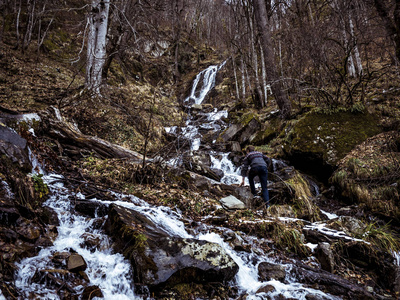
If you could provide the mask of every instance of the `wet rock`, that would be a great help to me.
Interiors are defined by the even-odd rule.
[[[77,272],[86,270],[87,266],[87,265],[84,259],[81,255],[74,253],[69,256],[67,263],[67,267],[68,271],[73,272]]]
[[[10,225],[15,224],[16,220],[20,217],[19,213],[15,207],[1,207],[0,205],[0,224],[9,226]]]
[[[35,248],[36,247],[40,249],[46,248],[52,246],[53,244],[52,240],[47,236],[41,236],[36,240],[35,244]]]
[[[259,280],[262,281],[268,281],[274,279],[274,280],[283,281],[285,278],[286,274],[286,270],[285,266],[268,262],[261,262],[258,267],[258,272]]]
[[[360,299],[371,300],[375,299],[373,295],[366,290],[364,286],[361,286],[351,282],[337,275],[331,273],[324,270],[315,269],[306,265],[300,263],[296,263],[290,271],[291,276],[294,276],[298,282],[312,286],[318,285],[319,289],[321,289],[331,294],[339,296],[345,296],[349,299]]]
[[[275,291],[276,290],[274,286],[267,284],[269,285],[265,285],[259,288],[256,293],[258,294],[259,293],[270,293]]]
[[[224,173],[221,169],[211,168],[210,168],[210,171],[213,172],[213,176],[215,177],[217,181],[222,181],[220,180],[224,177]]]
[[[339,218],[331,220],[327,223],[329,228],[332,228],[336,230],[343,231],[347,234],[351,236],[360,236],[364,233],[367,226],[365,223],[360,220],[353,217],[347,216],[340,216]]]
[[[225,197],[219,200],[221,204],[224,208],[228,210],[245,209],[246,207],[244,203],[235,197],[231,195],[227,197]]]
[[[37,224],[33,223],[26,223],[26,221],[18,227],[17,228],[17,233],[24,239],[30,242],[33,242],[37,240],[41,234],[41,229]]]
[[[237,123],[230,126],[226,131],[221,134],[221,137],[224,142],[231,141],[236,141],[240,143],[242,145],[249,141],[250,137],[259,130],[261,126],[258,120],[254,118],[249,119],[251,120],[245,120],[241,123]]]
[[[224,195],[229,194],[234,196],[244,203],[246,207],[250,208],[254,207],[253,195],[251,193],[249,188],[247,187],[241,187],[233,185],[221,184],[218,185],[219,190],[223,192],[222,194]]]
[[[49,207],[45,206],[41,208],[39,212],[39,217],[42,222],[46,224],[52,225],[59,226],[59,221],[57,213],[54,209],[53,209]]]
[[[98,286],[87,286],[82,293],[81,299],[84,300],[90,300],[96,297],[103,298],[104,298],[104,296],[101,290]]]
[[[57,268],[62,268],[66,267],[66,263],[70,254],[69,252],[58,252],[54,253],[51,259],[54,264]]]
[[[116,251],[122,251],[127,258],[131,260],[134,271],[135,282],[148,285],[151,291],[159,290],[164,287],[189,282],[203,283],[208,282],[226,282],[233,279],[238,270],[237,265],[221,246],[210,242],[174,236],[170,237],[168,233],[161,229],[143,214],[112,204],[105,228],[115,241]]]
[[[108,210],[108,206],[98,201],[82,200],[76,200],[75,205],[75,210],[85,215],[93,218],[96,217],[102,217],[107,215]]]
[[[221,136],[222,139],[226,142],[231,140],[242,130],[244,126],[241,124],[232,124]]]
[[[32,166],[29,157],[28,149],[26,140],[24,139],[15,132],[1,123],[0,124],[0,153],[5,155],[10,158],[12,162],[17,164],[24,170],[28,172],[31,170]]]
[[[32,281],[36,283],[41,284],[50,288],[56,288],[65,290],[70,293],[76,293],[71,283],[75,283],[77,285],[84,283],[76,277],[76,275],[66,270],[58,269],[44,269],[36,271],[36,272],[32,278]]]
[[[238,153],[241,153],[242,151],[241,147],[239,142],[233,141],[229,143],[228,151],[229,150],[231,152],[236,153],[234,152]]]
[[[84,241],[80,244],[80,246],[89,250],[93,253],[96,249],[100,249],[101,247],[101,241],[100,236],[86,232],[82,236],[81,234],[81,239],[82,237]]]
[[[330,243],[319,243],[316,249],[315,250],[315,255],[317,259],[320,263],[322,269],[327,271],[333,273],[335,264],[334,259],[333,252],[330,247]]]
[[[312,227],[311,228],[307,227],[303,228],[303,233],[307,241],[311,243],[316,244],[323,242],[332,243],[333,241],[338,239],[338,237],[334,237],[325,233],[322,232],[316,228]]]

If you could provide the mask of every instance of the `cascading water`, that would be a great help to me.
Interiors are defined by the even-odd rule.
[[[215,85],[215,80],[217,72],[225,65],[225,61],[220,65],[213,65],[200,72],[196,77],[193,84],[190,95],[184,101],[187,102],[194,101],[195,104],[201,104],[208,93]],[[199,85],[200,82],[200,87]]]
[[[18,264],[19,270],[16,276],[16,286],[22,291],[27,299],[32,292],[46,299],[59,299],[56,290],[46,289],[42,284],[33,282],[32,279],[38,271],[57,269],[51,261],[51,257],[57,253],[68,252],[72,250],[82,256],[87,264],[86,273],[91,284],[100,287],[105,299],[113,299],[122,300],[135,299],[132,280],[131,267],[121,254],[112,253],[109,238],[99,230],[94,228],[94,223],[96,219],[89,220],[82,216],[77,215],[72,212],[71,203],[69,197],[74,195],[74,193],[65,188],[61,182],[62,176],[52,174],[43,176],[43,179],[48,185],[51,190],[52,196],[46,201],[45,205],[49,206],[57,212],[60,222],[58,229],[58,235],[52,246],[41,250],[37,256],[25,259]],[[91,236],[101,240],[98,250],[88,249],[83,246],[84,235],[89,232]],[[82,292],[83,286],[78,286],[74,292],[78,293]],[[83,194],[76,194],[77,198],[84,198]]]
[[[48,174],[42,177],[50,188],[52,195],[45,204],[52,208],[57,212],[60,222],[58,229],[58,235],[53,246],[41,250],[38,256],[22,260],[18,265],[19,270],[16,275],[16,286],[27,299],[33,293],[47,299],[59,299],[56,288],[52,289],[44,287],[42,283],[35,283],[32,279],[37,271],[55,268],[50,259],[56,252],[76,252],[84,258],[87,263],[86,271],[91,285],[97,285],[103,293],[105,299],[135,299],[140,298],[134,294],[132,270],[130,264],[121,254],[113,253],[110,249],[110,239],[93,225],[100,219],[91,219],[76,215],[71,207],[70,195],[84,200],[84,195],[70,191],[61,183],[62,176],[55,174]],[[259,246],[264,240],[242,234],[238,234],[227,228],[201,224],[194,229],[187,230],[179,213],[167,207],[159,206],[153,206],[134,196],[113,193],[118,200],[113,202],[100,199],[90,199],[108,205],[113,203],[141,213],[151,220],[170,235],[209,241],[221,245],[239,267],[239,271],[230,285],[238,288],[240,294],[247,295],[246,299],[274,299],[278,298],[309,299],[341,299],[318,290],[306,287],[296,282],[296,278],[289,277],[288,272],[292,267],[290,263],[284,264],[287,274],[284,282],[274,280],[260,281],[258,277],[258,267],[261,262],[280,263],[273,260],[271,253],[267,253]],[[238,170],[229,159],[227,153],[214,152],[211,156],[213,167],[222,169],[225,174],[222,181],[227,184],[234,184],[240,181]],[[249,244],[251,251],[237,251],[223,239],[225,235],[233,235]],[[215,110],[204,118],[206,124],[198,124],[206,128],[215,124],[222,118],[227,116],[227,112]],[[88,249],[83,246],[83,240],[86,233],[96,236],[101,242],[96,249]],[[213,77],[219,68],[214,66],[210,71],[208,78]],[[309,228],[313,227],[321,230],[325,230],[322,224],[311,224]],[[274,287],[268,291],[258,291],[266,285]],[[83,286],[76,286],[75,293],[81,292]],[[204,98],[204,92],[200,92],[196,99]],[[292,221],[288,218],[278,218],[287,222]],[[212,87],[214,83],[207,83],[202,85]],[[193,125],[192,132],[199,129]],[[196,92],[195,86],[192,90],[194,96]],[[317,246],[309,244],[310,249]],[[254,222],[262,221],[255,218]],[[398,253],[396,259],[400,261]],[[170,128],[170,131],[178,130]],[[268,221],[264,217],[263,222]]]

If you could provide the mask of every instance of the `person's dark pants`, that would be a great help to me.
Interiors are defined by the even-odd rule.
[[[269,194],[267,186],[268,176],[268,171],[267,167],[261,166],[257,166],[259,167],[252,168],[250,169],[248,178],[251,191],[252,195],[256,195],[256,191],[254,181],[254,177],[258,176],[261,184],[262,190],[262,197],[267,206],[269,206]]]

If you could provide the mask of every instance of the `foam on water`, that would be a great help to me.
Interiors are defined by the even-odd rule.
[[[130,263],[119,253],[113,253],[109,244],[109,238],[96,229],[93,229],[92,225],[95,219],[88,220],[87,218],[71,213],[71,202],[68,198],[74,194],[67,190],[60,181],[62,176],[53,175],[43,176],[43,179],[48,185],[53,195],[44,203],[55,210],[59,216],[60,224],[58,227],[58,235],[52,246],[41,250],[38,256],[24,259],[16,266],[19,268],[16,277],[16,286],[27,295],[31,292],[35,292],[48,299],[60,299],[55,291],[45,289],[42,285],[34,283],[31,280],[36,271],[54,268],[50,258],[57,252],[70,252],[72,249],[83,257],[87,264],[87,268],[85,271],[90,280],[90,284],[99,286],[104,295],[105,299],[117,299],[122,300],[135,299]],[[97,237],[101,240],[100,249],[91,251],[81,246],[83,239],[82,235],[87,232]],[[79,288],[75,291],[79,293],[83,287]],[[75,195],[81,198],[83,195]]]

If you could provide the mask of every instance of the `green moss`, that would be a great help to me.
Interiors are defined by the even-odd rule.
[[[257,119],[255,120],[259,121],[258,117],[253,113],[251,112],[249,112],[244,114],[240,117],[239,122],[240,123],[244,126],[248,125],[252,119]]]
[[[43,174],[38,174],[40,175],[32,175],[32,179],[34,183],[34,188],[37,194],[39,199],[43,199],[44,197],[48,195],[49,191],[47,184],[43,182],[42,176],[43,178]]]
[[[333,165],[342,158],[356,146],[368,138],[381,132],[377,121],[373,115],[366,113],[353,113],[349,111],[341,111],[330,113],[319,111],[314,111],[307,114],[295,124],[289,133],[285,146],[285,150],[290,153],[296,151],[313,153],[317,153],[321,154],[324,160]]]
[[[267,127],[265,130],[258,132],[252,141],[251,141],[253,145],[259,145],[267,143],[275,137],[277,133],[276,129],[272,127]]]

